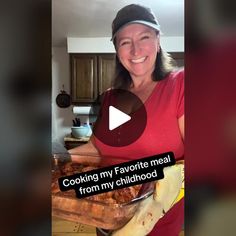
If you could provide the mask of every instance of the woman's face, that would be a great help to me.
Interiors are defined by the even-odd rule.
[[[119,32],[117,33],[116,40],[116,48],[118,57],[123,66],[128,70],[132,77],[144,77],[151,76],[154,70],[157,53],[159,52],[159,34],[153,29],[147,26],[140,24],[132,24],[127,26]]]

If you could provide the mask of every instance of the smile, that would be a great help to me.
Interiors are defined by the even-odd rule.
[[[133,63],[141,63],[145,61],[147,57],[141,57],[143,58],[133,59],[130,61]]]

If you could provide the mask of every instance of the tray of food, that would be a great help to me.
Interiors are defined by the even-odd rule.
[[[100,167],[93,164],[89,166],[89,161],[85,164],[68,161],[61,160],[57,158],[53,166],[51,190],[52,192],[52,215],[64,219],[78,222],[109,230],[114,230],[123,226],[132,218],[136,211],[140,202],[150,196],[153,192],[153,183],[148,183],[141,185],[137,185],[115,190],[109,192],[98,194],[83,198],[76,198],[76,194],[74,190],[71,190],[63,192],[60,191],[58,183],[58,178],[65,176],[88,171]]]

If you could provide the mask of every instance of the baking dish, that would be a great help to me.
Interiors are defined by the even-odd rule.
[[[72,221],[79,222],[85,224],[94,226],[100,228],[110,230],[114,230],[119,228],[126,224],[130,220],[134,214],[138,207],[140,202],[150,196],[153,192],[153,183],[149,182],[151,183],[146,183],[144,188],[141,188],[143,192],[139,192],[136,197],[127,202],[123,203],[111,203],[98,201],[87,198],[83,198],[79,199],[75,196],[74,190],[70,190],[66,192],[52,192],[52,215],[61,218]],[[65,172],[66,168],[64,167],[69,163],[68,158],[65,158],[65,154],[63,155],[54,155],[54,160],[56,156],[56,162],[53,166],[53,180],[55,183],[55,179],[68,174],[73,174],[76,172]],[[94,156],[86,154],[87,155],[77,154],[82,160],[86,155],[86,162],[81,162],[81,164],[74,164],[77,165],[78,173],[81,172],[82,168],[90,165],[89,161],[90,159],[93,166],[94,164],[92,160]]]

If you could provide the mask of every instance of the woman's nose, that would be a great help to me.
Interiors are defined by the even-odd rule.
[[[137,55],[139,54],[140,50],[140,46],[137,44],[139,43],[133,42],[131,46],[131,54],[136,56]]]

